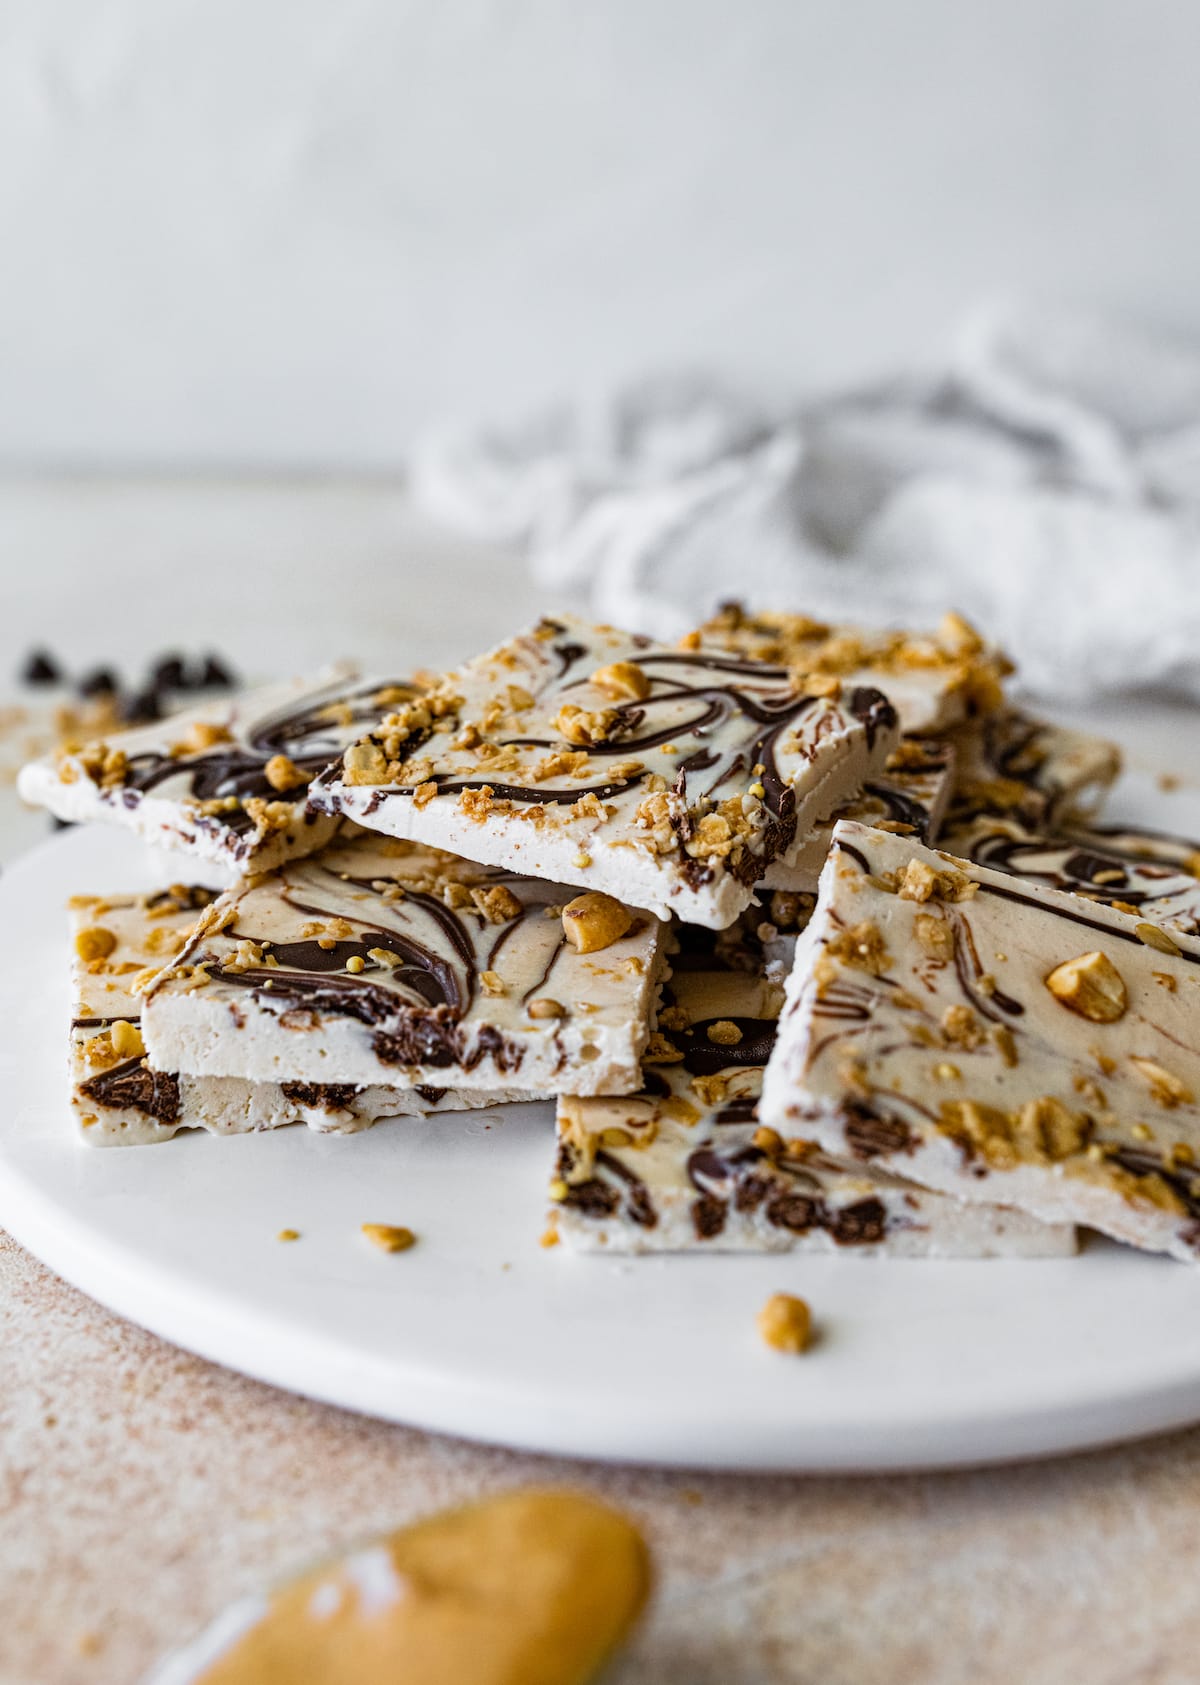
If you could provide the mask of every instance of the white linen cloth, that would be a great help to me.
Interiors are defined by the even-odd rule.
[[[950,605],[977,621],[1016,657],[1027,687],[1079,702],[1110,690],[1157,686],[1200,696],[1200,352],[1105,318],[1023,303],[981,306],[962,326],[943,372],[893,381],[773,415],[699,379],[650,382],[602,406],[559,409],[518,430],[439,434],[418,450],[413,466],[414,493],[429,512],[476,535],[524,547],[536,578],[552,589],[585,597],[599,618],[673,637],[725,598],[875,623],[934,621]]]

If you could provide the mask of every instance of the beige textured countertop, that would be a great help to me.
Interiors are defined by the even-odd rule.
[[[426,1510],[518,1482],[577,1482],[623,1505],[644,1525],[658,1562],[659,1592],[618,1685],[993,1685],[1184,1685],[1200,1676],[1200,1602],[1192,1564],[1200,1519],[1200,1431],[1084,1457],[993,1471],[877,1478],[718,1477],[575,1465],[478,1447],[370,1421],[271,1390],[194,1358],[108,1314],[0,1237],[0,1685],[132,1685],[153,1659],[241,1593]],[[0,620],[0,670],[34,640],[51,643],[79,662],[139,657],[172,643],[217,646],[264,670],[312,659],[317,608],[330,590],[323,555],[338,559],[334,636],[351,650],[356,628],[371,623],[369,661],[392,639],[441,661],[534,609],[532,588],[493,558],[420,532],[387,488],[254,488],[54,486],[0,486],[0,576],[28,580]],[[286,623],[232,624],[225,590],[249,578],[256,599],[289,605]],[[1120,733],[1145,753],[1158,753],[1162,726],[1144,713],[1121,711]],[[1200,760],[1189,718],[1177,716],[1166,747],[1196,777]],[[71,592],[107,567],[105,592],[74,613]],[[3,834],[9,854],[36,833],[7,807]],[[152,587],[149,560],[166,565],[172,591]],[[436,555],[437,597],[418,556]],[[456,604],[448,638],[444,604]]]

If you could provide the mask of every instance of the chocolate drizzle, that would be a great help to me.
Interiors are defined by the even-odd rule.
[[[183,779],[188,797],[202,801],[225,799],[299,800],[314,777],[340,755],[348,733],[377,722],[379,711],[374,699],[383,688],[402,688],[414,697],[418,694],[416,687],[374,684],[343,692],[324,692],[319,699],[283,707],[245,725],[241,742],[222,743],[194,754],[179,756],[151,749],[130,757],[120,790],[126,805],[136,805],[140,798],[168,781]],[[272,758],[282,755],[293,763],[301,775],[293,786],[280,790],[267,779],[265,768]],[[223,825],[235,831],[248,829],[253,822],[244,812],[235,809],[221,816]],[[339,704],[348,704],[352,714],[349,725],[332,723],[328,710]]]
[[[866,781],[863,787],[863,796],[873,798],[881,804],[890,820],[899,823],[909,825],[922,841],[926,840],[929,831],[930,811],[929,807],[893,781]]]
[[[794,691],[785,668],[710,651],[669,651],[635,638],[625,661],[642,669],[650,686],[647,696],[619,703],[603,702],[607,722],[603,740],[585,745],[596,775],[592,782],[577,782],[560,772],[532,785],[489,775],[486,763],[433,760],[421,782],[442,797],[486,790],[493,802],[529,809],[573,807],[586,797],[607,803],[652,779],[666,778],[676,798],[667,817],[681,844],[674,865],[695,891],[724,871],[751,887],[771,862],[789,850],[796,835],[796,792],[780,769],[780,738],[807,714],[820,712],[812,731],[787,753],[818,761],[823,740],[852,720],[862,726],[869,748],[874,749],[881,731],[896,729],[896,713],[881,692],[861,685],[848,692],[843,704]],[[570,637],[566,621],[542,621],[540,634],[560,637],[550,645],[559,671],[538,698],[540,732],[530,719],[530,732],[493,738],[499,748],[554,752],[574,749],[558,731],[556,708],[582,696],[589,711],[598,705],[593,693],[596,647]],[[756,834],[723,860],[717,853],[702,859],[688,854],[696,821],[710,803],[742,797],[748,783],[761,783],[762,823]],[[394,796],[410,797],[416,784],[378,785],[347,809],[371,818]],[[334,811],[339,801],[336,768],[314,787],[313,805]],[[684,757],[670,766],[645,763],[650,752],[678,744]],[[429,731],[405,740],[409,757],[426,747]],[[634,763],[615,777],[604,777],[605,763]]]
[[[1153,907],[1162,914],[1175,902],[1186,903],[1180,914],[1193,908],[1192,921],[1200,934],[1200,883],[1185,867],[1182,860],[1172,861],[1165,850],[1176,849],[1181,857],[1195,851],[1193,845],[1180,839],[1161,838],[1162,856],[1148,852],[1157,839],[1146,833],[1147,850],[1139,851],[1134,841],[1118,842],[1123,833],[1098,831],[1088,836],[1015,834],[1011,829],[989,829],[969,843],[969,856],[978,864],[1016,877],[1106,903],[1120,902],[1133,907]]]

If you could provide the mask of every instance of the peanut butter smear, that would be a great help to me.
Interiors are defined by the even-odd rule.
[[[145,1685],[364,1685],[402,1679],[405,1685],[586,1685],[633,1627],[651,1585],[648,1552],[637,1530],[618,1512],[579,1493],[524,1489],[430,1517],[315,1569],[266,1597],[248,1599],[226,1611],[190,1646],[162,1663]]]

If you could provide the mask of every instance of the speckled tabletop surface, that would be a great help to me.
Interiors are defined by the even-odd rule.
[[[1190,1567],[1200,1515],[1200,1430],[1074,1459],[988,1471],[878,1478],[738,1478],[573,1465],[478,1447],[363,1419],[275,1391],[202,1362],[115,1318],[0,1238],[0,1685],[132,1685],[154,1658],[243,1592],[427,1510],[518,1482],[576,1482],[626,1507],[646,1529],[659,1568],[657,1599],[618,1676],[620,1685],[967,1685],[1184,1685],[1197,1677],[1200,1607]],[[23,577],[0,647],[4,672],[31,641],[57,642],[71,660],[134,659],[171,643],[225,648],[247,668],[262,646],[231,622],[223,591],[253,565],[289,605],[285,627],[257,620],[273,637],[263,671],[313,659],[324,547],[339,558],[338,605],[328,620],[344,654],[381,594],[390,608],[372,619],[365,659],[385,658],[389,638],[437,662],[493,635],[500,591],[510,623],[535,607],[531,588],[487,556],[422,535],[387,488],[235,489],[0,486],[0,577]],[[1190,722],[1121,710],[1120,733],[1140,752],[1195,778],[1200,762]],[[155,619],[149,560],[166,556],[177,577],[205,557],[194,615]],[[116,554],[121,564],[97,616],[70,612],[77,583]],[[2,817],[7,854],[37,834],[9,805]],[[418,557],[436,552],[441,602],[459,603],[451,631]]]

